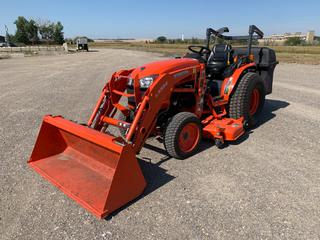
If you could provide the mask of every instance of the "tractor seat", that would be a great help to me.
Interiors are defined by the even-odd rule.
[[[232,46],[228,44],[218,44],[214,46],[212,51],[207,61],[207,65],[206,68],[208,73],[216,75],[217,74],[222,74],[225,69],[232,60],[232,52],[233,54]]]

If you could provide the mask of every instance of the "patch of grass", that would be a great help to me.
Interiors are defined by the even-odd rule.
[[[315,53],[310,54],[292,53],[284,52],[281,52],[277,53],[277,59],[281,64],[281,62],[288,63],[311,64],[312,65],[320,65],[320,54],[313,54]]]
[[[161,53],[167,56],[172,56],[176,55],[180,56],[187,52],[188,52],[188,44],[163,44],[151,43],[147,44],[142,42],[138,43],[114,42],[95,43],[90,43],[90,48],[102,48],[123,49],[144,51]],[[276,51],[278,61],[288,63],[313,64],[320,64],[320,46],[269,46]]]
[[[270,46],[270,48],[272,48],[278,53],[286,53],[303,54],[320,54],[320,46]]]

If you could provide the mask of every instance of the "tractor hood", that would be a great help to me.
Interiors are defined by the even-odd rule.
[[[156,74],[162,74],[177,71],[180,69],[191,67],[196,67],[199,63],[197,60],[189,58],[180,58],[178,59],[172,59],[160,61],[158,61],[146,64],[136,68],[131,74],[131,78],[132,76],[133,78],[138,74],[139,74],[139,78],[141,78]]]

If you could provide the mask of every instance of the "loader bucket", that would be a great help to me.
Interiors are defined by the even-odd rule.
[[[146,185],[146,183],[132,147],[133,146],[126,144],[120,145],[114,141],[115,137],[100,132],[64,119],[60,117],[45,116],[34,148],[28,164],[43,177],[48,180],[83,207],[99,218],[103,218],[108,214],[134,199],[142,193]]]

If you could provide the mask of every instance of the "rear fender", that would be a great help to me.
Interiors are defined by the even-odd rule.
[[[247,64],[235,70],[235,71],[232,75],[232,76],[225,78],[221,87],[220,94],[223,98],[223,100],[229,101],[230,96],[232,95],[235,89],[235,87],[241,78],[243,74],[244,74],[250,69],[256,69],[256,67],[255,63],[249,63],[251,64]]]

